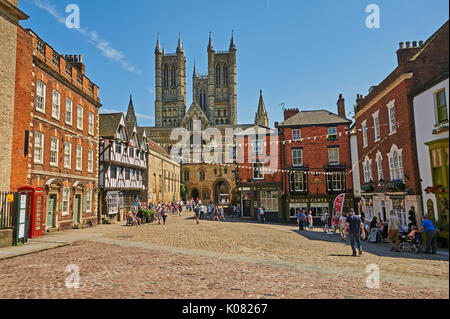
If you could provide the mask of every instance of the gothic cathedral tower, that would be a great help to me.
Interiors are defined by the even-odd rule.
[[[186,61],[183,46],[180,35],[177,49],[175,54],[166,54],[165,49],[161,50],[159,34],[155,51],[155,84],[156,88],[155,113],[155,126],[167,128],[174,127],[179,127],[186,113]]]

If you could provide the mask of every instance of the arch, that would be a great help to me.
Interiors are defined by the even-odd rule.
[[[217,126],[218,124],[219,126],[219,120],[217,118],[215,122]]]
[[[199,193],[198,189],[194,188],[193,190],[192,188],[191,194],[191,198],[194,198],[192,199],[197,200],[197,198],[200,198],[200,191]]]
[[[172,127],[172,121],[170,118],[168,121],[168,126],[171,127]]]
[[[64,187],[62,180],[61,180],[57,178],[52,178],[47,181],[44,186],[46,190],[50,189],[54,184],[59,190],[62,190]]]
[[[213,190],[213,200],[216,204],[223,205],[228,204],[230,201],[230,186],[227,180],[223,179],[219,179],[214,183]]]
[[[165,119],[163,122],[163,127],[167,127],[167,122]]]
[[[224,125],[224,120],[222,118],[220,121],[221,126],[222,125]]]
[[[86,186],[83,182],[79,181],[77,181],[72,184],[72,187],[75,192],[78,189],[82,190],[84,192],[86,188]]]

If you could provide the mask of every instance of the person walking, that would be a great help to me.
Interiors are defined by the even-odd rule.
[[[196,223],[199,224],[200,212],[200,208],[198,204],[196,206],[195,204],[194,212]]]
[[[301,214],[302,214],[299,208],[297,208],[296,211],[297,224],[299,228],[299,231],[302,231],[303,229],[303,224],[301,220]]]
[[[205,206],[202,204],[200,204],[200,220],[204,220],[205,210]]]
[[[325,233],[328,233],[329,229],[328,222],[328,212],[325,210],[322,216],[321,220],[323,224],[323,229]]]
[[[163,206],[162,211],[162,215],[163,223],[165,226],[167,218],[168,214],[168,208],[164,206]]]
[[[223,209],[223,206],[220,210],[220,219],[223,221],[225,221],[224,207]]]
[[[346,213],[344,214],[342,214],[339,219],[339,228],[341,239],[345,241],[346,238],[344,230],[347,217],[348,217],[348,214]]]
[[[356,249],[358,249],[360,255],[362,255],[361,234],[364,241],[365,236],[363,223],[358,215],[356,215],[353,209],[350,209],[350,214],[346,221],[344,230],[345,236],[350,236],[350,241],[353,253],[352,256],[356,256]]]
[[[260,223],[265,223],[264,210],[261,206],[258,210],[258,218]]]
[[[314,229],[313,220],[312,211],[309,211],[308,216],[308,231],[313,231]]]
[[[236,217],[240,218],[240,209],[239,205],[236,204]]]
[[[426,236],[426,247],[424,253],[429,254],[436,254],[437,250],[437,234],[436,229],[432,222],[425,216],[422,217],[422,222],[420,228],[420,232],[425,232]]]
[[[399,233],[399,221],[398,217],[393,210],[390,213],[388,229],[388,238],[390,245],[390,250],[394,252],[394,247],[393,242],[395,239],[396,245],[396,252],[400,252]]]

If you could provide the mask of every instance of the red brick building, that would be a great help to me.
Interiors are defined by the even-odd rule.
[[[278,129],[280,138],[279,149],[282,174],[283,206],[283,219],[292,222],[296,222],[296,208],[312,211],[315,224],[319,224],[322,213],[327,212],[331,215],[334,201],[338,194],[347,193],[344,209],[353,208],[352,180],[350,172],[351,168],[350,142],[349,129],[351,121],[346,119],[344,98],[340,95],[338,103],[338,115],[325,110],[309,111],[300,111],[296,109],[289,109],[284,112],[284,122],[275,125]]]
[[[41,39],[31,30],[25,30],[19,27],[18,40],[16,100],[14,118],[14,140],[13,147],[17,152],[12,160],[13,168],[11,183],[15,189],[26,184],[45,188],[45,210],[43,218],[46,230],[71,228],[97,224],[98,161],[98,111],[101,106],[99,96],[99,88],[86,77],[81,55],[61,55]]]
[[[265,218],[269,221],[273,220],[275,221],[283,219],[280,196],[281,182],[281,176],[278,149],[278,136],[275,130],[258,125],[249,128],[237,135],[237,159],[238,179],[237,188],[241,194],[240,201],[241,213],[243,217],[247,217],[256,218],[256,212],[258,207],[262,207],[265,212]]]
[[[438,31],[425,42],[421,41],[406,42],[406,46],[402,42],[397,53],[398,67],[378,85],[371,88],[369,94],[365,97],[358,95],[355,110],[355,127],[357,131],[357,139],[362,190],[361,208],[369,222],[375,216],[385,221],[390,210],[397,211],[403,226],[408,226],[408,212],[414,210],[418,218],[423,214],[423,207],[421,199],[420,179],[417,158],[415,136],[413,107],[412,103],[414,94],[424,84],[442,74],[443,70],[448,70],[448,20]]]

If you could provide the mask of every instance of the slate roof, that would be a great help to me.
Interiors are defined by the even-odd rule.
[[[351,121],[340,116],[336,114],[330,112],[326,110],[316,110],[314,111],[302,111],[283,122],[279,124],[280,127],[285,126],[296,126],[303,125],[301,126],[316,125],[341,124],[351,124]]]
[[[100,114],[99,133],[100,136],[106,138],[115,138],[116,133],[123,115],[123,113],[112,113],[110,114]]]

